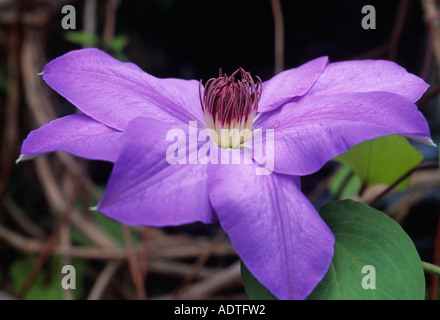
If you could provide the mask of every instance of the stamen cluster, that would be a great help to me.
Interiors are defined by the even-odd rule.
[[[205,121],[208,129],[212,131],[211,137],[221,148],[235,148],[250,138],[251,134],[250,130],[258,109],[258,103],[261,96],[262,82],[258,76],[256,83],[248,71],[247,73],[243,68],[239,68],[229,77],[220,69],[218,78],[212,78],[207,81],[203,95],[201,91],[201,81],[200,84],[200,96],[201,106],[205,116]]]

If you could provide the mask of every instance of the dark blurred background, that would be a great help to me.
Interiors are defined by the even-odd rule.
[[[148,72],[158,77],[205,78],[216,76],[220,67],[230,72],[241,66],[264,79],[273,76],[274,52],[274,22],[270,0],[242,1],[225,0],[220,2],[164,0],[144,1],[119,1],[117,7],[114,34],[127,36],[127,43],[124,49],[127,59],[136,63]],[[417,75],[421,72],[426,46],[427,32],[420,1],[407,1],[404,15],[398,18],[400,0],[377,1],[340,1],[281,1],[284,20],[285,69],[291,68],[314,58],[326,55],[333,61],[357,58],[392,58]],[[66,40],[66,31],[61,28],[61,19],[65,16],[60,12],[54,16],[47,34],[48,60],[78,47]],[[376,29],[364,30],[360,23],[364,16],[361,12],[364,5],[373,5],[376,10]],[[103,1],[96,1],[98,5],[96,15],[95,30],[98,37],[102,37],[105,28],[106,10]],[[70,2],[75,5],[77,16],[77,30],[81,30],[85,18],[83,13],[86,1]],[[397,46],[390,49],[390,42],[396,27],[396,20],[402,20]]]
[[[225,0],[221,1],[181,0],[116,1],[112,0],[0,0],[0,227],[0,298],[131,299],[148,297],[159,298],[221,298],[225,299],[246,298],[240,278],[235,252],[217,225],[207,226],[196,225],[159,230],[151,228],[126,228],[87,209],[97,203],[112,165],[100,162],[83,161],[64,154],[54,154],[15,166],[14,162],[19,156],[21,143],[30,131],[57,117],[75,112],[75,108],[48,88],[37,74],[48,61],[71,50],[86,47],[99,47],[121,60],[134,62],[153,76],[206,80],[217,75],[220,67],[229,74],[241,66],[265,81],[275,74],[275,36],[272,0]],[[437,97],[440,33],[435,22],[438,17],[435,1],[399,0],[376,1],[344,0],[291,1],[282,0],[284,69],[292,68],[320,56],[329,56],[331,61],[354,59],[386,59],[393,60],[427,81],[432,87],[422,100],[421,110],[429,120],[435,142],[439,130]],[[397,202],[402,209],[392,212],[413,238],[423,259],[432,261],[440,201],[438,169],[416,176],[420,182],[418,193],[405,193],[406,202],[392,197],[379,204],[382,210]],[[317,205],[332,198],[325,190],[325,181],[336,165],[329,164],[316,174],[303,179],[303,189]],[[70,264],[77,266],[80,291],[59,290],[59,265]],[[363,5],[373,5],[376,11],[376,29],[365,30],[361,26]],[[61,27],[65,15],[61,11],[64,5],[73,5],[76,15],[76,30],[66,30]],[[425,161],[438,161],[437,149],[416,145],[425,154]]]

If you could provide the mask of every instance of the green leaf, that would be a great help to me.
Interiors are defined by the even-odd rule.
[[[385,184],[390,185],[407,172],[418,165],[423,159],[423,155],[409,143],[407,139],[398,135],[389,135],[365,141],[353,147],[345,153],[334,159],[337,161],[346,164],[358,175],[363,183],[368,185],[379,184]],[[397,189],[403,190],[409,186],[409,178],[398,184]]]
[[[28,300],[60,300],[64,298],[61,282],[64,275],[61,273],[62,265],[59,258],[51,258],[46,264],[44,268],[40,270],[26,294],[25,299]],[[10,277],[12,279],[14,292],[18,293],[23,286],[37,259],[36,257],[27,257],[14,262],[9,269]],[[75,268],[76,289],[72,291],[76,298],[82,298],[82,288],[83,266],[81,261],[74,261],[72,264]]]
[[[335,235],[335,253],[329,271],[307,299],[410,299],[424,299],[425,293],[425,280],[421,260],[412,241],[398,223],[383,213],[364,204],[350,200],[331,202],[320,210],[321,216]],[[366,266],[371,266],[375,269],[362,270]],[[375,289],[367,287],[375,282]]]
[[[65,34],[65,38],[66,40],[76,44],[82,45],[93,46],[97,46],[99,42],[99,37],[95,34],[84,31],[67,31]]]
[[[357,194],[361,188],[362,182],[358,175],[354,174],[352,170],[345,164],[341,164],[341,167],[337,169],[337,170],[330,180],[329,185],[329,192],[335,197],[340,199],[349,198]]]
[[[109,40],[108,46],[114,51],[117,52],[121,52],[124,50],[128,43],[128,37],[125,35],[117,35],[112,38],[110,42]]]
[[[246,291],[250,299],[255,300],[274,300],[277,298],[257,280],[254,277],[241,261],[241,273],[242,279],[244,283]]]
[[[395,299],[410,300],[425,299],[425,279],[421,260],[412,241],[398,223],[383,213],[364,204],[350,200],[343,200],[330,203],[323,207],[320,212],[321,216],[335,235],[335,251],[333,259],[328,271],[324,278],[317,286],[307,299],[312,300],[377,300]],[[277,299],[262,284],[258,282],[242,262],[241,267],[242,279],[250,299],[260,300]],[[375,288],[370,287],[374,284]]]

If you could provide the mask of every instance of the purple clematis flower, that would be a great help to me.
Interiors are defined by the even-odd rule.
[[[98,206],[100,212],[129,225],[169,226],[195,222],[212,223],[218,220],[229,236],[241,259],[254,276],[279,299],[305,299],[326,274],[333,256],[334,236],[312,205],[300,191],[300,177],[316,172],[328,161],[362,141],[385,135],[398,134],[432,143],[427,122],[414,104],[428,88],[426,83],[393,62],[385,61],[354,61],[329,63],[326,57],[317,58],[297,68],[284,71],[265,82],[255,80],[241,68],[231,76],[222,75],[207,82],[205,87],[195,80],[159,79],[144,72],[133,63],[123,63],[96,49],[85,49],[68,53],[48,63],[43,70],[43,80],[83,112],[57,119],[30,133],[23,145],[21,159],[27,159],[41,153],[62,150],[84,158],[113,162],[114,166],[106,191]],[[203,146],[198,139],[192,146],[189,138],[180,143],[166,137],[171,130],[198,134],[208,128],[211,138],[208,155],[215,151],[246,156],[248,161],[227,165],[210,161],[206,164],[193,160]],[[273,167],[267,174],[256,174],[256,169],[263,168],[263,157],[254,150],[245,153],[247,143],[257,131],[263,132],[259,140],[267,142],[270,135],[273,141],[265,152],[274,156]],[[185,162],[177,155],[175,164],[168,161],[166,155],[171,145],[177,143],[184,151]],[[221,129],[249,129],[252,134],[240,136],[238,140],[222,137]]]

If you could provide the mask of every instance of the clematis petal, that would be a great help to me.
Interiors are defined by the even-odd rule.
[[[299,186],[299,178],[276,174],[264,175],[255,175],[255,165],[211,165],[208,172],[209,178],[208,182],[210,199],[219,219],[221,225],[228,234],[234,247],[245,265],[257,279],[279,299],[304,299],[323,278],[329,267],[334,253],[334,236],[312,205],[301,192]]]
[[[330,63],[308,93],[310,95],[314,94],[329,95],[337,93],[352,92],[360,92],[385,91],[395,93],[403,96],[414,102],[422,96],[429,86],[420,78],[410,73],[405,69],[394,62],[381,60],[361,60],[359,61],[350,61]]]
[[[158,79],[142,71],[132,63],[123,63],[97,49],[84,49],[70,52],[49,62],[43,70],[43,79],[56,91],[85,113],[100,122],[117,129],[124,130],[129,121],[137,117],[151,117],[166,122],[197,120],[203,123],[203,118],[200,106],[199,95],[199,83],[194,80],[168,79]]]
[[[367,93],[347,93],[328,96],[314,95],[305,97],[293,103],[285,105],[280,112],[274,112],[263,119],[259,119],[261,127],[275,129],[275,134],[273,146],[274,162],[274,172],[296,175],[306,175],[317,171],[329,160],[345,152],[351,147],[363,141],[384,135],[399,134],[431,143],[428,123],[422,114],[411,101],[399,95],[387,92],[371,92]]]
[[[121,147],[121,139],[123,132],[117,130],[109,127],[95,120],[84,114],[76,114],[57,119],[31,132],[24,141],[22,146],[20,160],[33,157],[41,153],[45,153],[55,151],[65,151],[80,157],[96,160],[100,160],[114,162],[119,155]]]
[[[116,220],[131,225],[167,226],[184,224],[198,221],[206,223],[211,223],[217,221],[209,201],[207,187],[207,166],[195,164],[170,164],[166,158],[167,150],[173,142],[166,141],[167,133],[170,129],[179,130],[179,128],[170,128],[169,124],[146,118],[138,118],[131,121],[128,125],[120,155],[115,164],[103,197],[98,206],[99,211]],[[183,143],[188,147],[188,141]],[[183,125],[181,130],[185,130]]]
[[[304,64],[297,68],[286,70],[276,75],[269,80],[263,83],[261,99],[260,100],[258,110],[260,112],[265,112],[273,110],[292,99],[304,95],[310,89],[320,76],[324,70],[328,62],[328,57],[320,57]]]

